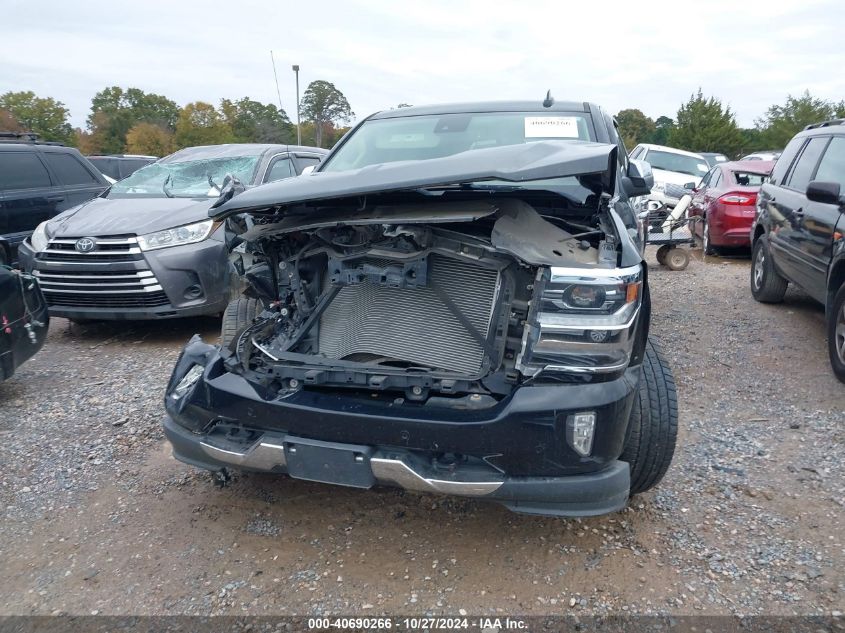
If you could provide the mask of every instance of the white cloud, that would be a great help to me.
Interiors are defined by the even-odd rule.
[[[398,104],[518,98],[541,99],[548,87],[558,99],[595,100],[612,112],[634,106],[654,117],[673,113],[698,87],[730,104],[742,125],[749,125],[770,105],[809,88],[820,98],[845,99],[845,81],[837,71],[845,60],[836,30],[845,22],[845,7],[835,0],[806,0],[799,5],[781,0],[634,3],[492,2],[449,0],[407,3],[390,0],[322,1],[318,3],[167,1],[128,2],[52,0],[10,3],[4,8],[4,18],[15,25],[0,40],[0,91],[28,89],[60,99],[71,109],[74,124],[83,126],[93,94],[108,85],[134,86],[168,96],[179,102],[248,96],[266,102],[277,102],[268,50],[275,50],[283,104],[290,115],[296,113],[292,63],[301,64],[301,90],[313,79],[331,80],[345,93],[358,116]]]

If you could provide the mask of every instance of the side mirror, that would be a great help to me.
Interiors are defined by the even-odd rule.
[[[694,182],[688,182],[683,185],[683,188],[694,192],[696,189],[696,183]]]
[[[302,171],[300,175],[304,176],[309,175],[314,171],[316,166],[314,165],[310,165],[305,167]]]
[[[654,185],[654,179],[651,166],[648,162],[640,160],[630,160],[626,174],[622,181],[627,194],[631,197],[641,196],[650,194],[651,190]]]
[[[826,204],[833,204],[840,205],[844,202],[841,197],[841,188],[839,183],[823,181],[812,181],[807,185],[806,194],[808,200],[815,202]]]

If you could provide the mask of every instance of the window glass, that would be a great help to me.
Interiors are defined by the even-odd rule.
[[[760,186],[769,181],[769,176],[766,174],[742,171],[733,171],[732,173],[734,184],[741,186]]]
[[[709,187],[713,188],[717,188],[721,184],[722,178],[722,174],[720,169],[715,169],[712,177],[710,181]]]
[[[706,162],[701,158],[659,150],[651,150],[648,154],[648,161],[654,169],[676,172],[691,175],[697,178],[702,176],[707,172],[709,168]]]
[[[89,160],[101,173],[116,180],[120,180],[122,176],[119,171],[118,160],[119,159],[106,157],[90,157]]]
[[[321,162],[321,158],[312,156],[303,156],[297,154],[297,161],[303,169],[310,166],[316,166]]]
[[[709,186],[711,180],[714,178],[716,170],[714,169],[705,175],[700,184],[700,188],[704,188]]]
[[[120,198],[134,196],[159,197],[218,197],[220,193],[218,187],[222,186],[225,176],[230,174],[245,184],[251,184],[257,167],[258,156],[225,156],[196,160],[183,160],[177,154],[167,159],[150,164],[136,171],[130,176],[113,185],[109,191],[108,198]]]
[[[490,113],[454,113],[367,120],[352,132],[320,170],[324,172],[356,169],[371,165],[396,161],[436,159],[475,149],[516,145],[543,140],[572,141],[594,141],[594,131],[588,115],[562,112],[494,112]]]
[[[51,186],[51,180],[48,172],[35,153],[25,152],[0,152],[0,190],[22,189]]]
[[[630,155],[631,160],[632,159],[638,159],[643,150],[644,149],[640,146],[636,146],[632,151]]]
[[[835,182],[840,184],[841,188],[845,191],[845,137],[835,136],[831,141],[826,150],[814,179],[820,181]]]
[[[772,184],[783,184],[786,173],[792,163],[795,156],[803,144],[804,138],[793,138],[787,145],[782,154],[778,157],[772,173],[771,180]],[[747,160],[746,157],[741,160]]]
[[[147,159],[121,159],[118,161],[120,179],[127,177],[139,169],[155,161]]]
[[[296,175],[292,162],[288,157],[277,159],[274,161],[264,182],[272,182],[292,177]]]
[[[61,183],[67,185],[97,184],[99,182],[95,178],[75,156],[65,153],[48,153],[44,153],[44,158],[53,170]]]
[[[830,137],[815,137],[811,138],[801,153],[789,177],[787,184],[789,188],[803,192],[812,178],[812,176],[824,148]]]

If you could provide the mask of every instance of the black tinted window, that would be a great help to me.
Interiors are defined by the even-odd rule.
[[[845,137],[835,136],[831,141],[826,150],[814,179],[820,181],[834,182],[839,183],[842,189],[845,190]]]
[[[139,169],[154,161],[142,159],[122,159],[118,161],[119,167],[120,178],[124,178],[127,177]]]
[[[282,158],[276,160],[272,165],[268,175],[265,180],[265,182],[271,182],[280,180],[291,177],[296,175],[292,162],[289,158]]]
[[[118,160],[115,158],[89,158],[89,161],[103,174],[117,180],[121,179],[118,164]]]
[[[788,144],[781,155],[777,160],[772,173],[771,180],[772,184],[784,184],[785,175],[802,144],[804,140],[803,138],[793,138]],[[746,157],[741,160],[751,160]]]
[[[305,167],[318,165],[321,161],[321,159],[317,157],[309,156],[305,156],[297,155],[297,161],[300,166],[304,169]]]
[[[45,158],[47,162],[53,170],[62,184],[67,185],[94,184],[99,183],[96,179],[74,155],[65,153],[46,153]]]
[[[0,190],[23,189],[51,186],[50,177],[45,167],[34,153],[24,152],[0,152]]]
[[[792,170],[787,183],[786,183],[789,188],[800,191],[805,191],[807,186],[811,179],[814,171],[824,148],[828,140],[828,137],[813,137],[805,146]]]

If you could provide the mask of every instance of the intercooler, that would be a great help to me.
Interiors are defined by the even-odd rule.
[[[319,352],[329,358],[340,359],[382,358],[468,374],[477,374],[481,368],[484,355],[484,346],[453,311],[458,311],[469,325],[485,339],[488,335],[499,283],[499,272],[466,261],[435,255],[429,255],[428,286],[420,288],[390,288],[366,282],[343,287],[321,317],[319,324]]]

